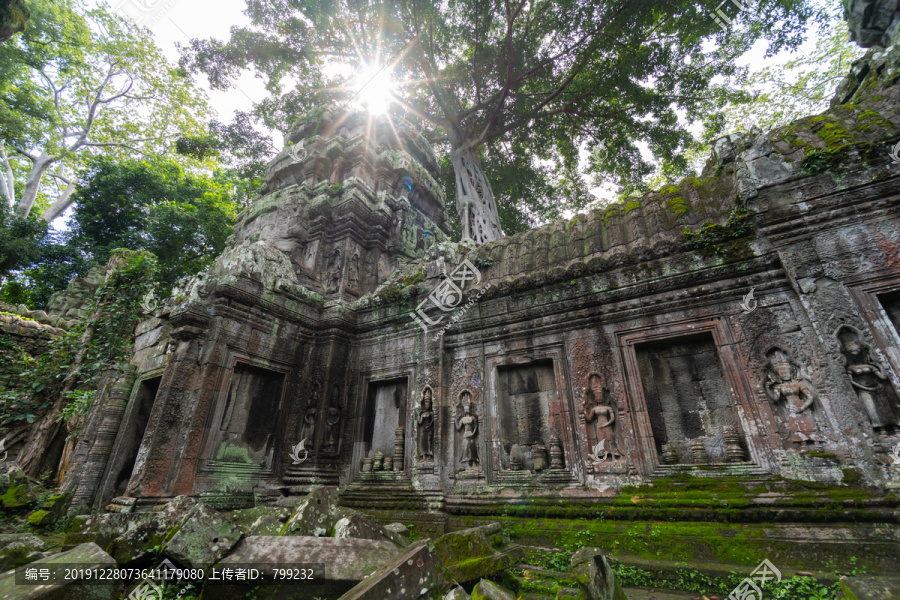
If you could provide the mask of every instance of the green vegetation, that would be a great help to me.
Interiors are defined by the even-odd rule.
[[[114,251],[111,261],[115,266],[89,303],[84,317],[66,333],[51,342],[48,351],[30,365],[22,379],[30,384],[22,390],[0,394],[0,429],[7,430],[23,422],[31,423],[40,419],[51,420],[42,423],[39,430],[47,433],[47,437],[37,436],[19,463],[27,473],[35,476],[45,450],[59,430],[60,423],[73,421],[86,410],[104,370],[118,366],[130,356],[133,350],[133,331],[142,314],[141,299],[152,289],[156,268],[156,258],[148,252]]]
[[[739,257],[744,258],[753,251],[744,243],[738,242],[752,233],[755,228],[754,216],[757,213],[741,204],[730,210],[727,222],[723,225],[716,223],[706,223],[696,232],[687,227],[682,229],[682,238],[689,249],[699,252],[705,256],[717,255],[729,258]]]

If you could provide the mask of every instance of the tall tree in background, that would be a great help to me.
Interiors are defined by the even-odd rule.
[[[17,244],[3,235],[5,230],[0,226],[0,275],[13,266],[20,270],[0,288],[0,299],[15,304],[21,303],[34,307],[44,307],[52,293],[64,288],[73,276],[85,274],[91,265],[106,263],[117,248],[152,252],[158,259],[156,292],[164,298],[178,278],[195,274],[205,268],[226,246],[242,196],[235,193],[234,180],[221,172],[213,176],[188,172],[174,160],[157,157],[141,160],[98,157],[79,176],[79,187],[73,195],[75,206],[64,232],[46,232],[46,223],[38,219],[18,219],[20,232],[26,234]],[[12,259],[6,265],[2,259],[6,247]],[[26,227],[27,223],[39,228],[35,233]]]
[[[805,24],[816,12],[810,0],[762,0],[753,15],[741,12],[731,27],[721,32],[705,2],[651,0],[456,0],[441,4],[426,0],[310,0],[247,0],[251,27],[233,28],[230,41],[194,40],[185,52],[183,64],[208,75],[213,87],[228,88],[233,77],[248,66],[266,79],[273,97],[257,106],[257,113],[272,129],[288,130],[288,116],[307,111],[334,97],[347,81],[328,75],[338,63],[363,72],[390,60],[388,68],[400,81],[395,100],[425,127],[428,137],[449,156],[455,175],[457,202],[464,234],[480,243],[502,236],[493,205],[495,199],[482,162],[488,153],[516,152],[533,165],[549,165],[560,178],[577,171],[580,148],[603,144],[616,149],[590,164],[594,175],[613,179],[620,184],[637,183],[653,169],[642,158],[636,144],[645,141],[656,156],[672,160],[692,138],[677,113],[695,121],[730,97],[731,90],[713,83],[714,77],[735,75],[735,59],[761,38],[769,39],[769,54],[800,44]],[[291,81],[302,82],[293,89],[286,89]]]
[[[688,176],[696,175],[710,155],[710,142],[729,133],[746,133],[756,130],[764,133],[804,117],[817,114],[827,109],[838,85],[849,72],[853,62],[864,54],[865,50],[850,40],[841,0],[828,0],[820,23],[821,35],[810,35],[816,42],[814,48],[804,52],[800,51],[780,62],[741,74],[731,83],[743,90],[744,96],[735,98],[704,116],[700,124],[704,128],[700,138],[683,153],[689,164],[677,165],[670,161],[662,160],[653,174],[645,179],[644,183],[625,192],[638,194],[650,189],[657,189],[665,184],[673,184]]]
[[[29,215],[39,198],[44,197],[42,217],[49,222],[69,206],[76,186],[74,173],[98,153],[123,157],[146,152],[164,153],[178,136],[203,130],[201,122],[208,114],[205,95],[170,65],[148,35],[129,22],[111,13],[106,5],[89,8],[80,0],[31,0],[31,19],[26,33],[0,45],[0,193],[8,209],[23,218]]]

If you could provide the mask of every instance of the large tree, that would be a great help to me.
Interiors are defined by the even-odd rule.
[[[134,155],[147,152],[165,152],[178,136],[202,130],[202,121],[208,113],[204,94],[166,60],[147,33],[112,12],[104,3],[89,9],[82,0],[30,0],[31,18],[26,32],[0,45],[0,195],[18,216],[27,217],[38,199],[43,198],[43,217],[49,221],[71,204],[76,184],[75,173],[97,154]]]
[[[35,217],[23,219],[10,215],[6,227],[0,218],[0,276],[6,275],[11,268],[16,270],[0,288],[0,299],[42,309],[53,292],[64,289],[73,276],[82,275],[94,264],[105,264],[115,249],[146,250],[158,257],[157,293],[164,297],[178,278],[195,274],[208,266],[225,247],[242,197],[233,179],[221,172],[213,176],[188,172],[174,160],[157,157],[142,160],[99,157],[79,174],[77,191],[73,195],[75,206],[64,232],[46,233],[47,223]]]
[[[251,26],[232,29],[230,41],[194,40],[185,51],[183,65],[205,73],[214,87],[228,88],[233,78],[248,67],[266,79],[273,96],[256,107],[257,114],[271,127],[285,131],[292,117],[347,93],[347,77],[338,65],[361,71],[384,65],[400,81],[395,100],[420,122],[434,144],[443,144],[455,174],[457,203],[464,234],[480,243],[501,236],[492,189],[481,163],[485,156],[514,150],[533,166],[552,165],[556,174],[577,171],[580,149],[603,144],[614,151],[597,154],[590,167],[594,174],[626,185],[638,183],[651,169],[639,152],[638,143],[645,142],[656,156],[676,161],[679,149],[691,140],[684,121],[697,120],[735,92],[717,83],[739,71],[734,61],[759,39],[769,39],[768,54],[800,44],[805,23],[816,13],[811,0],[763,0],[740,12],[729,27],[721,30],[713,16],[714,6],[687,0],[452,0],[443,3],[430,0],[246,0]],[[720,9],[735,17],[737,4],[728,3]]]

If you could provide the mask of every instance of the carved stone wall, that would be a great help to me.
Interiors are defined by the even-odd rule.
[[[316,483],[340,484],[346,502],[368,507],[424,507],[459,512],[513,497],[599,497],[621,487],[687,470],[695,474],[841,478],[841,469],[856,468],[868,484],[888,481],[889,448],[900,441],[897,406],[900,368],[900,169],[888,152],[900,137],[900,87],[889,77],[875,95],[856,78],[840,88],[854,100],[771,133],[721,138],[703,175],[646,196],[482,245],[447,242],[437,167],[426,142],[402,122],[334,112],[305,118],[289,136],[290,145],[272,162],[260,197],[240,217],[231,247],[206,271],[179,284],[168,301],[138,329],[136,382],[112,456],[99,495],[126,493],[146,505],[177,494],[255,494],[257,503],[304,491]],[[900,53],[873,54],[865,60],[900,62]]]

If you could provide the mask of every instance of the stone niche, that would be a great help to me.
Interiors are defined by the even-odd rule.
[[[636,356],[657,453],[662,458],[664,446],[671,445],[677,454],[677,463],[705,463],[704,457],[697,452],[701,443],[710,463],[724,463],[728,460],[723,432],[723,427],[732,426],[741,431],[735,409],[735,403],[725,379],[712,334],[705,334],[673,338],[636,345]]]
[[[554,369],[552,360],[543,360],[523,365],[498,367],[498,408],[500,440],[500,462],[502,470],[523,471],[535,471],[535,448],[538,447],[538,470],[547,469],[551,436],[560,434],[552,430],[551,412],[558,400]],[[540,459],[542,453],[545,458],[543,466]]]
[[[353,463],[357,471],[363,458],[373,458],[378,451],[393,461],[395,452],[396,432],[398,428],[405,428],[408,398],[408,386],[407,377],[385,381],[369,382],[362,425],[361,440],[354,444]]]
[[[215,424],[207,455],[210,460],[220,463],[237,463],[269,470],[272,466],[275,441],[281,409],[285,375],[281,373],[238,361],[235,366],[225,400],[219,403],[213,422]]]
[[[140,446],[149,421],[150,414],[161,382],[161,376],[141,380],[136,394],[131,404],[131,409],[119,433],[120,443],[111,457],[110,468],[110,474],[114,476],[107,483],[113,487],[110,491],[112,496],[121,496],[125,493],[134,468]]]

